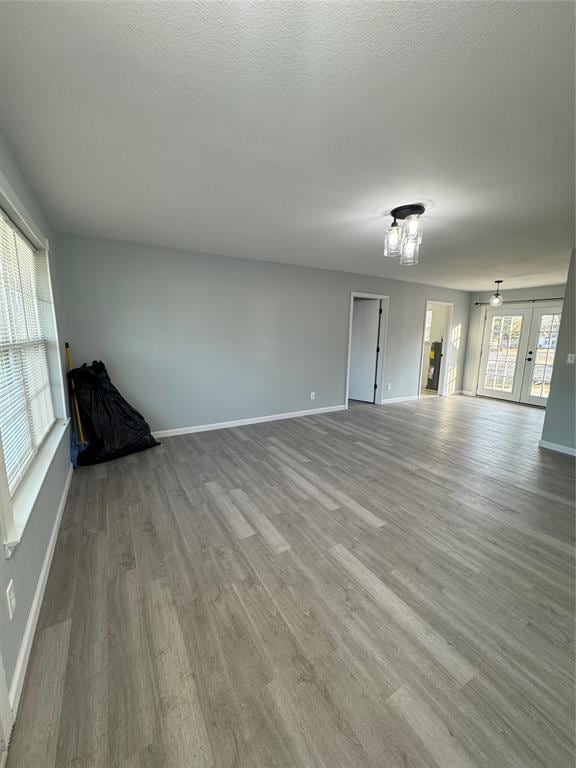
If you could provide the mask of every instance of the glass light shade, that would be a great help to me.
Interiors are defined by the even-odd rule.
[[[405,234],[407,238],[415,239],[420,243],[422,239],[422,229],[420,217],[417,213],[409,216],[405,219]]]
[[[385,232],[384,252],[384,256],[393,258],[401,254],[402,242],[402,230],[395,221]]]
[[[496,307],[501,306],[503,302],[503,298],[501,294],[495,294],[490,297],[489,303],[491,306]]]
[[[405,265],[415,265],[418,263],[419,251],[419,240],[416,238],[410,238],[406,237],[404,240],[400,257],[400,264]]]

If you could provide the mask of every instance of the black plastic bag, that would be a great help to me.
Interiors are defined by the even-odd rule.
[[[73,369],[68,372],[68,379],[73,383],[83,429],[88,443],[78,454],[77,466],[101,463],[156,446],[160,444],[151,435],[150,428],[143,416],[126,401],[111,382],[104,364],[100,361],[93,361],[92,365]]]

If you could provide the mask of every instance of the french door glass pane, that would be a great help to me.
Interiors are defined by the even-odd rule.
[[[535,353],[535,364],[532,373],[530,392],[531,397],[547,398],[549,394],[551,377],[553,368],[561,314],[542,314]]]
[[[484,389],[512,393],[517,362],[518,350],[523,320],[523,315],[499,315],[492,318],[487,364],[484,381]]]

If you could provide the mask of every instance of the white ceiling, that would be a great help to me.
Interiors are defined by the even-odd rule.
[[[0,126],[56,230],[185,248],[192,251],[299,264],[399,278],[471,290],[487,290],[498,277],[510,288],[564,282],[574,237],[574,4],[569,2],[360,2],[111,2],[0,2]],[[403,267],[382,258],[383,211],[407,201],[427,204],[420,266]]]

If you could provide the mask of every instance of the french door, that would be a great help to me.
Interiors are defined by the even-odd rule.
[[[546,405],[549,392],[562,309],[560,305],[540,307],[498,308],[487,309],[477,394],[541,406]]]

